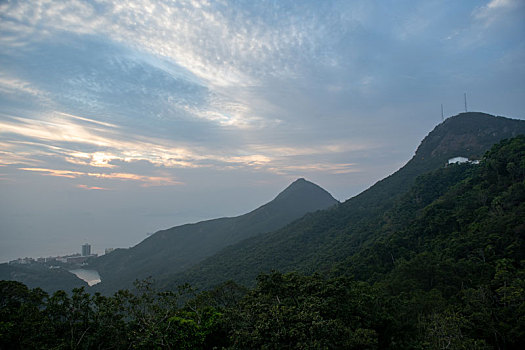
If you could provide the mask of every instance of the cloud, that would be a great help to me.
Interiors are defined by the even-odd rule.
[[[14,93],[19,93],[28,94],[40,98],[44,98],[47,94],[47,93],[32,86],[31,82],[21,80],[13,77],[9,77],[6,73],[0,72],[0,92],[9,94]]]
[[[356,164],[326,161],[320,162],[315,159],[324,156],[374,148],[364,143],[343,141],[308,147],[279,145],[275,143],[271,146],[255,142],[246,143],[242,141],[224,149],[214,148],[210,145],[179,145],[173,140],[142,136],[117,125],[67,113],[53,112],[38,119],[10,116],[0,120],[0,135],[4,135],[5,139],[2,143],[1,163],[5,165],[19,165],[19,169],[51,176],[75,179],[86,177],[93,177],[102,180],[139,181],[144,186],[160,186],[180,184],[169,176],[160,176],[154,175],[159,168],[170,169],[174,168],[185,169],[205,168],[226,169],[251,169],[279,174],[305,172],[319,172],[337,174],[356,172]],[[152,174],[146,175],[121,170],[131,169],[133,164],[145,162],[151,166],[141,166],[141,172],[145,171]],[[51,168],[47,164],[70,164],[66,169]],[[97,171],[92,169],[112,169],[110,173]]]
[[[142,186],[148,187],[153,186],[164,186],[181,185],[182,183],[173,179],[174,178],[163,176],[148,176],[129,173],[99,173],[85,172],[66,170],[62,170],[42,168],[18,168],[21,170],[41,173],[48,176],[69,178],[74,179],[86,177],[91,177],[99,179],[120,180],[129,180],[142,182]]]
[[[118,128],[118,126],[114,124],[109,123],[87,118],[74,115],[68,113],[60,112],[61,115],[74,119],[87,122],[104,126],[112,128]]]
[[[288,163],[284,163],[277,167],[273,167],[268,170],[274,173],[281,175],[288,175],[292,174],[295,175],[307,173],[320,173],[337,175],[338,174],[342,174],[357,173],[363,171],[354,163],[336,163],[324,162],[322,163],[317,163],[301,164],[291,165]]]
[[[60,2],[42,0],[29,2],[23,1],[3,5],[1,9],[6,20],[0,28],[6,33],[19,34],[21,41],[34,40],[53,35],[58,31],[64,31],[85,34],[107,35],[115,41],[130,44],[159,56],[169,58],[190,71],[196,76],[217,87],[238,86],[249,86],[255,84],[257,79],[253,73],[264,74],[264,67],[257,68],[257,63],[272,61],[274,70],[266,72],[271,74],[278,69],[282,71],[286,66],[277,66],[280,54],[308,44],[308,29],[312,29],[312,24],[291,19],[283,22],[277,27],[268,26],[264,17],[254,18],[247,10],[240,7],[225,6],[219,2],[204,2],[184,1],[178,2],[141,0],[132,4],[127,1],[101,1],[96,4],[80,1]],[[281,21],[286,18],[287,13],[282,13]],[[274,5],[276,11],[285,9]]]
[[[40,0],[38,1],[27,1],[3,2],[0,6],[0,12],[6,20],[0,27],[1,30],[12,35],[4,37],[9,39],[13,37],[22,43],[32,39],[39,39],[54,34],[55,30],[73,31],[84,34],[89,34],[94,32],[98,28],[104,24],[103,20],[98,17],[94,6],[84,1],[72,0],[65,2],[58,2],[47,0]]]
[[[174,146],[170,141],[150,140],[146,141],[136,134],[131,139],[127,132],[112,124],[98,122],[88,118],[75,116],[68,114],[55,112],[41,119],[33,119],[14,116],[10,116],[4,121],[0,121],[0,134],[12,135],[16,137],[39,141],[25,144],[29,146],[33,145],[40,149],[42,143],[51,148],[54,154],[65,156],[67,160],[79,164],[89,164],[93,166],[100,166],[113,167],[110,163],[114,160],[121,160],[125,162],[130,162],[144,160],[156,165],[175,166],[190,165],[182,161],[199,158],[186,148]],[[84,149],[90,148],[99,149],[92,152],[81,151],[70,148],[75,146]],[[16,145],[18,141],[7,142]]]
[[[109,189],[95,186],[90,186],[81,184],[76,186],[78,188],[89,190],[107,190]]]
[[[489,26],[494,23],[501,20],[508,14],[514,11],[520,11],[523,16],[523,1],[519,0],[491,0],[487,5],[479,7],[474,10],[472,14],[475,19],[483,22],[485,26]]]
[[[0,45],[6,49],[0,57],[12,70],[0,76],[0,90],[10,95],[17,94],[50,99],[31,113],[21,107],[14,112],[5,112],[0,121],[0,135],[4,138],[0,163],[26,167],[66,169],[83,172],[131,173],[131,168],[146,167],[153,174],[160,169],[174,171],[204,168],[337,173],[354,172],[360,165],[344,156],[380,147],[384,134],[375,130],[414,119],[413,107],[398,108],[411,98],[428,105],[437,98],[436,86],[468,86],[468,79],[461,80],[477,62],[469,58],[473,48],[458,44],[462,35],[471,42],[482,22],[516,8],[517,1],[492,1],[474,11],[473,18],[478,24],[466,29],[465,14],[472,14],[472,5],[445,6],[439,1],[427,1],[415,6],[377,5],[366,1],[300,2],[154,1],[70,1],[24,0],[0,4]],[[435,41],[445,37],[452,38],[444,44]]]
[[[46,169],[44,168],[19,168],[19,170],[38,172],[44,173],[46,175],[58,177],[75,178],[76,178],[82,175],[85,175],[85,173],[75,171],[65,170]]]
[[[34,1],[20,1],[3,5],[0,29],[4,37],[14,36],[17,42],[32,44],[46,40],[61,42],[65,33],[107,38],[113,42],[131,49],[135,59],[144,60],[174,77],[186,79],[205,87],[208,92],[208,105],[179,105],[193,116],[214,122],[222,126],[244,128],[252,126],[264,127],[264,118],[251,104],[249,97],[239,98],[241,90],[256,86],[265,86],[268,80],[277,79],[281,81],[300,77],[310,70],[303,64],[336,66],[339,59],[333,51],[327,60],[325,45],[338,27],[339,20],[329,26],[308,6],[275,3],[269,4],[247,4],[235,6],[221,2],[193,1],[172,2],[143,0],[132,4],[127,1],[99,1],[95,3],[76,1],[61,2],[38,0]],[[83,93],[76,92],[77,102],[96,109],[97,101],[91,99],[93,93],[100,93],[101,86],[92,84],[83,77],[75,77],[74,81],[84,87]],[[263,104],[272,105],[271,101],[266,100]],[[342,16],[340,21],[350,21]]]
[[[33,139],[44,141],[78,143],[103,147],[111,146],[111,139],[100,134],[105,133],[115,133],[112,130],[86,126],[73,121],[66,115],[60,113],[56,113],[43,119],[35,119],[13,116],[8,116],[8,120],[4,121],[0,121],[1,128],[0,133],[7,134],[14,134],[19,135]]]

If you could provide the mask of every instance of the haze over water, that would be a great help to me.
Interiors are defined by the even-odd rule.
[[[421,140],[441,119],[441,103],[446,117],[464,111],[463,93],[467,93],[468,109],[524,120],[525,100],[525,2],[518,0],[385,2],[361,1],[227,1],[219,2],[197,1],[80,1],[50,2],[38,0],[0,3],[0,240],[0,262],[26,256],[50,256],[79,252],[81,244],[89,242],[97,254],[111,247],[129,247],[147,237],[147,233],[184,223],[245,213],[267,202],[297,178],[304,177],[322,186],[341,201],[353,196],[401,167],[412,155]]]
[[[68,271],[74,274],[79,278],[83,280],[88,283],[89,286],[92,286],[96,284],[101,282],[101,279],[99,274],[96,270],[82,269],[74,269]]]

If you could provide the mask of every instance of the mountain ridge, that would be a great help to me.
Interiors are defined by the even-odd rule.
[[[273,200],[245,214],[234,217],[225,217],[177,226],[164,230],[158,231],[135,246],[128,249],[119,249],[91,261],[90,266],[98,270],[102,279],[101,283],[93,287],[97,291],[114,291],[131,285],[136,279],[143,279],[151,276],[155,278],[185,269],[225,247],[252,236],[277,229],[310,212],[326,208],[340,203],[326,191],[313,183],[302,178],[295,181],[278,194]]]
[[[280,230],[249,238],[223,250],[186,271],[175,276],[171,276],[162,282],[166,287],[171,288],[186,281],[203,288],[208,288],[229,279],[249,285],[253,284],[257,275],[274,269],[284,272],[297,270],[306,273],[317,271],[330,271],[332,264],[350,256],[369,240],[373,232],[381,225],[383,213],[393,205],[414,183],[417,177],[446,165],[448,159],[461,155],[471,159],[479,159],[494,144],[503,139],[525,134],[525,121],[493,116],[485,113],[471,112],[461,114],[449,118],[434,128],[421,142],[412,158],[396,172],[379,181],[368,189],[342,203],[336,207],[313,214],[309,214]]]
[[[495,144],[479,162],[454,163],[419,176],[408,191],[380,218],[374,238],[327,274],[284,273],[277,271],[259,274],[254,288],[248,289],[229,281],[200,293],[188,285],[171,292],[164,293],[148,281],[138,283],[136,291],[123,291],[110,296],[90,295],[80,288],[70,297],[62,291],[51,296],[39,289],[31,290],[19,282],[0,281],[1,312],[3,324],[0,342],[2,348],[11,348],[22,341],[22,348],[70,348],[74,342],[90,349],[100,344],[113,348],[169,348],[288,349],[319,348],[342,349],[522,349],[525,342],[525,301],[524,297],[525,255],[525,134]]]

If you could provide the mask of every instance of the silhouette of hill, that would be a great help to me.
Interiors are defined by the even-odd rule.
[[[480,159],[493,145],[501,140],[525,134],[525,121],[493,116],[482,113],[471,112],[460,114],[449,118],[439,125],[424,138],[411,160],[398,171],[382,180],[360,194],[335,207],[306,216],[290,225],[279,230],[247,239],[234,245],[229,246],[183,273],[165,278],[162,283],[170,288],[185,282],[201,287],[206,288],[230,279],[251,286],[259,273],[275,269],[283,272],[296,270],[305,273],[311,273],[315,271],[329,272],[335,264],[349,257],[373,240],[383,224],[383,214],[393,206],[411,187],[418,176],[443,167],[447,164],[448,159],[459,156],[471,159]]]
[[[308,213],[333,206],[339,203],[330,194],[320,187],[304,179],[298,179],[289,186],[270,202],[246,214],[236,217],[214,219],[175,227],[157,232],[132,248],[126,249],[119,249],[94,260],[89,264],[100,272],[102,282],[93,288],[106,292],[128,287],[137,279],[143,279],[151,276],[156,279],[166,275],[182,271],[210,256],[227,246],[256,235],[278,229]]]
[[[50,269],[48,265],[37,263],[24,265],[18,264],[9,264],[5,263],[0,265],[0,280],[9,280],[21,282],[31,288],[41,288],[49,293],[52,293],[58,290],[70,291],[74,288],[87,287],[87,283],[68,271],[64,268],[58,268]]]
[[[525,301],[524,297],[525,255],[525,135],[499,142],[477,163],[452,164],[419,176],[408,191],[376,219],[378,225],[369,241],[325,274],[280,273],[259,274],[254,289],[248,289],[229,281],[209,290],[198,293],[187,284],[176,292],[161,292],[148,281],[141,282],[135,292],[122,291],[111,296],[90,295],[81,289],[75,289],[70,297],[62,291],[50,296],[39,289],[31,290],[19,282],[0,280],[0,348],[55,348],[96,348],[103,344],[107,348],[242,349],[471,349],[494,349],[521,350],[525,341]]]

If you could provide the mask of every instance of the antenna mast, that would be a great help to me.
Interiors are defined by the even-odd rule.
[[[468,94],[464,93],[464,102],[465,112],[467,112],[467,95]]]
[[[442,121],[444,121],[444,115],[443,108],[443,104],[441,104],[441,113]]]

